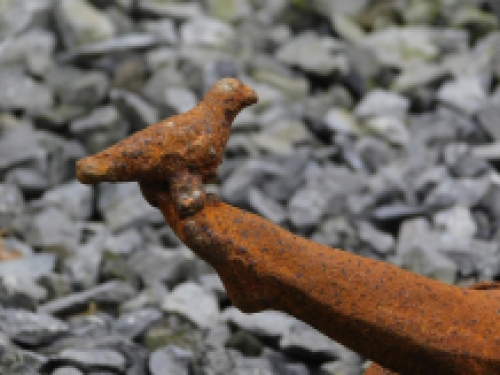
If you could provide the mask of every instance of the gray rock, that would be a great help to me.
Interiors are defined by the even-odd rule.
[[[389,144],[385,141],[371,136],[365,136],[358,140],[355,145],[355,150],[359,155],[364,163],[370,171],[377,171],[393,162],[399,156],[396,150]],[[365,196],[369,201],[369,197]]]
[[[105,370],[113,372],[124,372],[126,368],[126,361],[123,355],[117,351],[108,349],[66,349],[49,359],[49,363],[53,365],[75,365],[79,368],[83,369],[86,371]]]
[[[225,179],[221,189],[221,193],[222,197],[232,203],[241,202],[246,200],[250,186],[253,184],[257,184],[265,175],[278,176],[284,174],[282,168],[276,164],[272,163],[267,163],[258,159],[254,160],[251,159],[246,161],[240,167],[235,169],[233,173],[229,177]]]
[[[85,315],[75,316],[68,319],[69,329],[72,336],[88,338],[96,338],[103,337],[106,335],[111,336],[111,326],[113,322],[112,317],[102,313],[98,313],[91,315]]]
[[[293,146],[315,143],[314,141],[314,137],[307,127],[305,123],[297,120],[284,118],[285,119],[276,120],[273,124],[269,124],[264,128],[260,134],[264,137],[275,138]]]
[[[437,94],[438,99],[443,103],[452,107],[468,115],[471,115],[477,112],[480,107],[486,102],[486,93],[480,78],[476,77],[463,77],[451,82],[445,83],[439,90]]]
[[[212,293],[215,294],[219,301],[227,300],[228,297],[224,286],[218,274],[214,273],[208,273],[199,276],[199,282],[202,286],[202,287],[206,289]]]
[[[111,91],[111,98],[120,111],[132,126],[133,130],[140,130],[159,121],[159,113],[157,109],[141,97],[134,93],[115,89]]]
[[[455,165],[460,161],[468,154],[469,150],[469,146],[465,143],[458,142],[454,142],[445,146],[443,154],[444,161],[449,167],[453,167]]]
[[[108,40],[115,36],[116,32],[116,28],[109,18],[105,14],[88,2],[84,0],[63,0],[58,2],[56,10],[57,20],[64,44],[68,47],[84,45],[96,42]]]
[[[222,319],[235,325],[244,330],[252,333],[259,337],[274,338],[279,338],[287,332],[296,321],[296,319],[284,313],[277,311],[267,311],[251,314],[246,314],[234,307],[228,307],[222,313]]]
[[[48,72],[46,79],[49,85],[53,87],[62,104],[72,106],[88,108],[92,108],[101,103],[108,91],[110,83],[108,76],[102,72],[98,71],[82,71],[72,68],[67,68],[55,67]]]
[[[263,348],[263,344],[255,337],[251,334],[244,331],[240,330],[231,335],[231,337],[225,342],[225,347],[235,349],[244,355],[250,357],[256,357],[260,356]]]
[[[2,237],[2,239],[1,239],[4,250],[9,251],[15,251],[19,253],[24,257],[28,257],[33,255],[34,251],[32,247],[28,244],[14,237]]]
[[[369,34],[361,41],[362,46],[371,49],[383,65],[387,66],[403,68],[406,66],[414,66],[420,63],[433,60],[439,55],[439,49],[434,39],[438,33],[442,33],[442,30],[432,29],[425,26],[408,26],[406,27],[388,27]]]
[[[176,64],[180,56],[179,50],[169,47],[161,47],[148,51],[145,55],[146,62],[149,69],[154,72],[161,70],[164,68],[168,68]]]
[[[327,360],[341,359],[352,362],[360,362],[359,356],[342,345],[334,341],[303,322],[299,321],[295,321],[284,333],[280,340],[279,345],[281,349],[293,357],[312,358]]]
[[[165,105],[165,90],[168,88],[185,88],[185,79],[173,64],[156,69],[151,77],[146,83],[142,91],[146,99],[147,99],[158,107],[161,107]]]
[[[123,313],[133,312],[140,309],[149,307],[153,307],[155,308],[160,307],[167,293],[167,290],[163,284],[158,283],[150,286],[147,286],[143,289],[137,295],[121,304],[120,307],[120,311]]]
[[[75,287],[86,289],[94,286],[97,282],[99,275],[100,265],[102,261],[103,246],[106,239],[109,234],[109,230],[104,225],[96,223],[89,223],[82,226],[82,232],[87,234],[90,238],[86,240],[85,244],[79,246],[78,251],[74,251],[63,259],[61,263],[62,270],[70,277],[71,281]]]
[[[184,88],[166,88],[164,92],[164,102],[169,110],[169,114],[177,114],[186,112],[191,109],[196,105],[197,101],[195,94],[191,90]]]
[[[347,2],[340,0],[336,0],[330,1],[326,0],[311,0],[311,6],[316,10],[321,13],[329,15],[334,13],[338,13],[353,16],[360,13],[370,2],[367,0],[358,0]]]
[[[261,356],[269,361],[274,371],[274,373],[290,375],[309,375],[310,372],[307,366],[302,363],[296,362],[292,362],[290,363],[288,358],[279,352],[273,350],[265,346]]]
[[[163,310],[170,313],[177,313],[187,318],[201,328],[207,328],[215,324],[219,316],[219,307],[216,298],[212,293],[208,292],[198,285],[192,282],[185,282],[174,288],[171,293],[166,296],[162,306]]]
[[[215,350],[204,353],[202,363],[202,374],[226,374],[251,375],[257,373],[260,375],[271,375],[277,373],[273,371],[273,366],[269,360],[265,358],[257,357],[253,358],[249,357],[245,357],[237,351],[230,349],[225,350],[221,349]],[[290,374],[281,372],[284,375],[292,375]]]
[[[458,268],[453,261],[449,258],[431,248],[422,247],[413,248],[398,259],[396,265],[410,270],[414,272],[434,279],[451,285],[454,284],[457,276]]]
[[[93,192],[91,188],[81,184],[78,181],[74,180],[58,186],[45,192],[40,200],[33,204],[37,207],[43,207],[52,206],[57,208],[66,213],[73,220],[83,220],[88,219],[92,211],[93,199]]]
[[[189,375],[189,364],[193,361],[194,357],[193,353],[189,351],[173,345],[169,345],[152,352],[149,361],[149,369],[152,375],[161,375],[166,373],[174,375]]]
[[[142,224],[157,223],[163,223],[164,220],[160,212],[148,204],[143,197],[136,182],[116,184],[104,183],[99,185],[98,194],[98,208],[103,215],[107,224],[113,232],[118,231]]]
[[[457,238],[462,238],[465,240],[470,240],[476,233],[478,228],[470,211],[469,208],[457,205],[448,209],[437,212],[433,217],[434,224],[439,228],[443,229],[450,235]]]
[[[345,203],[347,193],[353,194],[361,190],[366,182],[363,174],[354,173],[343,167],[326,166],[328,167],[311,170],[311,174],[308,177],[306,169],[306,185],[302,188],[297,190],[288,203],[290,221],[296,226],[300,228],[305,228],[313,226],[328,212],[326,210],[335,211],[341,208]]]
[[[145,0],[138,3],[137,6],[139,10],[145,13],[180,20],[184,20],[194,18],[199,18],[203,13],[201,6],[197,3],[185,2],[173,2],[166,0]]]
[[[403,120],[395,116],[378,116],[368,119],[365,125],[368,130],[376,134],[376,135],[397,146],[405,146],[409,143],[410,135]]]
[[[147,32],[153,35],[159,40],[164,43],[172,45],[176,45],[179,39],[176,27],[174,23],[171,19],[166,18],[155,21],[151,20],[144,21],[140,23],[140,26]]]
[[[38,280],[39,284],[46,289],[47,293],[47,300],[51,300],[65,296],[72,292],[72,288],[71,281],[68,275],[51,272],[45,275],[41,276]]]
[[[40,345],[48,343],[68,332],[68,325],[62,321],[45,314],[35,313],[18,309],[8,309],[0,308],[0,326],[3,332],[7,334],[12,341],[27,345]]]
[[[56,261],[56,257],[55,254],[40,254],[27,255],[22,258],[1,262],[0,263],[0,277],[17,277],[25,279],[35,279],[47,274],[51,273],[54,269]]]
[[[374,227],[370,222],[366,221],[360,221],[358,225],[359,236],[362,241],[369,245],[380,254],[386,254],[394,249],[395,241],[393,237],[389,234],[381,231]]]
[[[347,111],[341,108],[334,108],[329,109],[323,120],[327,128],[332,131],[345,133],[352,134],[360,134],[361,132],[360,126],[352,115]]]
[[[419,247],[420,243],[419,239],[427,236],[431,229],[430,224],[426,219],[420,218],[415,218],[413,219],[409,219],[404,221],[400,229],[398,236],[397,253],[403,254],[409,251],[414,247]]]
[[[87,116],[73,121],[70,126],[70,130],[75,136],[81,140],[90,154],[96,153],[116,143],[127,136],[129,129],[129,123],[122,118],[117,110],[114,106],[106,106],[96,108]]]
[[[306,119],[313,121],[326,121],[326,115],[330,109],[347,110],[353,107],[353,99],[351,95],[344,86],[335,85],[328,90],[329,91],[314,94],[303,100],[304,106],[304,115]]]
[[[207,375],[212,373],[219,374],[228,374],[234,373],[235,361],[237,357],[242,356],[237,351],[230,349],[217,348],[214,350],[206,351],[202,357],[203,361],[202,370],[201,368],[202,374]]]
[[[499,104],[495,102],[496,103],[488,103],[483,105],[478,109],[477,113],[477,117],[480,124],[487,133],[496,141],[500,141],[500,128],[498,125],[498,119],[500,115],[500,109]]]
[[[51,375],[85,375],[78,369],[74,367],[64,366],[63,367],[59,367],[55,370],[53,371]]]
[[[321,370],[323,370],[326,374],[331,375],[362,375],[363,370],[360,368],[359,364],[355,363],[355,364],[349,362],[341,361],[333,361],[331,362],[327,362],[321,365]]]
[[[18,2],[14,0],[8,0],[1,3],[0,6],[0,40],[5,40],[10,37],[15,37],[27,29],[47,26],[49,17],[53,4],[53,0],[40,0],[24,2]]]
[[[138,336],[142,334],[152,323],[158,320],[162,317],[162,313],[160,310],[153,308],[146,308],[127,313],[120,315],[118,319],[113,323],[113,329],[120,335],[134,339]]]
[[[29,310],[35,310],[37,307],[39,302],[47,298],[47,291],[42,287],[36,283],[32,279],[9,275],[0,277],[0,304],[4,307],[19,308]]]
[[[74,252],[78,243],[80,235],[80,230],[66,213],[54,207],[49,207],[32,216],[32,220],[28,224],[25,234],[27,241],[34,246],[38,246],[44,249],[68,254]]]
[[[10,230],[13,226],[13,221],[20,215],[22,215],[25,209],[25,203],[24,198],[21,193],[17,186],[9,184],[0,184],[0,228],[4,228],[4,230]]]
[[[381,116],[387,116],[387,115],[400,117],[405,116],[409,108],[409,100],[404,97],[392,92],[379,89],[375,89],[367,94],[356,107],[355,111],[356,115],[363,118],[380,115]]]
[[[284,45],[278,50],[276,55],[277,59],[292,66],[296,66],[308,72],[320,75],[328,75],[334,72],[346,72],[348,69],[348,62],[346,56],[336,53],[343,50],[344,46],[338,41],[329,37],[320,37],[313,32],[304,32]]]
[[[489,177],[482,177],[484,178],[474,179],[462,178],[456,179],[450,178],[442,181],[432,190],[429,193],[425,199],[425,205],[430,206],[445,206],[459,204],[468,207],[474,206],[486,193],[491,184]]]
[[[409,67],[403,70],[395,79],[391,86],[392,89],[401,92],[408,92],[428,85],[438,81],[446,76],[448,70],[446,67],[429,63],[423,63],[413,67]]]
[[[278,224],[283,222],[286,218],[286,211],[280,204],[264,194],[261,190],[255,188],[251,188],[248,194],[248,201],[251,207],[264,217]]]
[[[194,257],[192,253],[185,248],[173,249],[168,249],[158,246],[153,245],[148,247],[147,251],[137,251],[128,259],[128,264],[138,277],[140,277],[144,284],[150,286],[159,283],[165,283],[170,286],[174,286],[183,281],[188,273],[194,266]]]
[[[482,159],[490,161],[500,160],[500,142],[488,143],[490,144],[479,145],[471,147],[471,154],[476,157]]]
[[[267,359],[258,357],[254,358],[241,356],[237,356],[235,359],[235,366],[234,373],[244,375],[251,375],[256,373],[264,375],[273,375],[273,369],[271,363]]]
[[[2,347],[2,356],[0,359],[0,371],[5,374],[39,375],[41,367],[46,363],[47,359],[46,357],[37,353],[25,350],[18,349],[13,346]]]
[[[281,67],[278,69],[274,69],[271,67],[262,66],[262,67],[257,66],[252,69],[251,77],[258,82],[271,85],[273,87],[278,89],[289,98],[294,99],[301,99],[306,98],[310,90],[310,83],[305,77],[292,75],[290,72]]]
[[[288,215],[292,223],[297,227],[301,228],[314,226],[315,224],[319,222],[326,211],[329,197],[323,189],[317,187],[309,186],[309,187],[298,190],[295,193],[291,198],[288,205]]]
[[[450,284],[453,284],[457,275],[458,267],[452,260],[440,251],[457,245],[457,241],[449,238],[444,237],[438,232],[431,230],[428,222],[420,218],[411,220],[407,220],[402,225],[398,239],[397,252],[397,264],[409,269],[417,273],[425,275]]]
[[[193,323],[184,317],[178,314],[166,314],[165,318],[151,326],[144,335],[145,344],[149,350],[153,351],[169,345],[174,345],[193,352],[199,352],[202,338],[202,331],[195,327]]]
[[[40,169],[46,176],[50,186],[63,183],[74,177],[75,174],[74,169],[75,161],[85,156],[85,151],[81,144],[75,140],[67,140],[60,136],[44,131],[38,131],[38,141],[45,153],[44,163]]]
[[[236,39],[236,35],[235,31],[232,27],[225,23],[215,19],[206,17],[201,17],[197,18],[193,18],[182,25],[180,31],[181,41],[187,46],[196,46],[220,49],[230,51],[234,48],[234,44]]]
[[[68,123],[85,114],[86,110],[83,106],[77,105],[65,104],[61,104],[55,106],[40,114],[38,117],[42,123],[46,126],[52,129],[62,129],[66,127]]]
[[[5,174],[5,182],[8,184],[13,184],[18,186],[21,190],[27,194],[32,194],[36,196],[40,195],[44,191],[49,187],[49,184],[46,177],[38,171],[32,169],[24,168],[16,168],[11,170]]]
[[[42,56],[48,58],[54,51],[56,41],[53,33],[47,30],[39,29],[33,29],[16,37],[5,39],[3,43],[0,46],[2,52],[0,56],[0,63],[5,64],[23,64],[28,65],[34,61],[36,56],[40,57]]]
[[[412,206],[405,204],[395,203],[377,207],[372,213],[372,218],[378,220],[401,220],[417,216],[424,215],[429,212],[428,208],[420,206]]]
[[[68,62],[80,58],[91,57],[108,54],[116,53],[120,53],[143,49],[149,47],[153,47],[159,43],[159,39],[153,35],[134,33],[129,33],[127,35],[116,37],[103,41],[96,41],[89,44],[81,45],[57,56],[60,62]]]
[[[500,262],[498,258],[498,244],[474,239],[467,241],[459,237],[452,237],[447,233],[438,233],[438,239],[441,243],[441,252],[455,263],[460,271],[460,275],[464,277],[468,277],[476,273],[485,276],[489,275],[490,277],[496,274],[500,271]],[[448,242],[452,242],[451,246]]]
[[[142,238],[137,229],[131,228],[115,235],[111,235],[107,237],[104,243],[103,248],[104,251],[108,251],[114,254],[121,255],[130,255],[135,251],[140,249],[143,245]]]
[[[204,67],[203,88],[204,93],[208,92],[209,90],[216,82],[225,77],[236,77],[240,76],[240,69],[237,64],[235,60],[231,59],[225,59],[221,60],[217,60],[206,63]],[[237,118],[243,114],[249,112],[246,110],[237,115]]]
[[[227,324],[221,322],[215,325],[214,325],[208,329],[205,336],[203,341],[205,345],[209,346],[211,349],[216,350],[219,348],[223,348],[225,344],[231,335],[231,331]]]
[[[34,115],[42,113],[54,105],[54,99],[52,90],[48,87],[39,83],[18,70],[10,69],[0,69],[0,84],[2,87],[0,94],[0,109],[7,110],[23,110]]]
[[[54,314],[60,314],[71,311],[77,311],[87,306],[89,302],[93,301],[97,303],[102,303],[110,305],[117,305],[134,296],[136,292],[129,284],[118,281],[111,281],[86,290],[86,291],[74,293],[68,296],[56,299],[39,307],[38,311],[43,313]]]
[[[261,182],[259,180],[259,184],[265,194],[279,202],[283,202],[287,201],[297,188],[303,184],[303,173],[310,158],[310,152],[306,149],[298,149],[284,161],[282,165],[283,171],[280,175],[268,176]]]
[[[208,7],[208,14],[211,16],[226,22],[233,22],[241,20],[246,18],[252,14],[252,6],[249,2],[242,0],[209,0],[207,5]]]

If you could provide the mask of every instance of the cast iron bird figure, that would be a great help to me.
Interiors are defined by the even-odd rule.
[[[81,183],[90,184],[106,181],[116,182],[139,181],[150,184],[168,185],[176,199],[176,206],[181,216],[186,216],[195,212],[202,208],[206,198],[203,183],[215,178],[217,166],[221,163],[232,123],[237,114],[245,107],[257,102],[258,98],[255,92],[235,78],[224,78],[217,82],[198,105],[186,113],[171,117],[144,129],[98,154],[81,159],[77,164],[77,176]]]

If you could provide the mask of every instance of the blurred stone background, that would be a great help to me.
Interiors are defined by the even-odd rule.
[[[319,242],[396,265],[441,281],[464,286],[500,277],[499,231],[500,209],[500,63],[499,2],[495,0],[196,0],[0,0],[0,226],[3,238],[0,249],[0,374],[253,375],[359,375],[370,362],[279,311],[247,315],[232,307],[216,274],[178,241],[157,211],[145,203],[135,183],[84,186],[75,181],[75,161],[166,117],[190,109],[217,80],[226,76],[237,76],[259,93],[259,103],[243,111],[235,122],[218,183],[210,187],[227,202],[259,214],[296,233]]]

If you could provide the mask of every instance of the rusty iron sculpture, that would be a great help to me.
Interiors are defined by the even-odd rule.
[[[441,283],[385,263],[312,242],[289,232],[263,218],[224,203],[212,194],[205,194],[202,184],[213,177],[222,158],[231,122],[239,110],[257,100],[255,93],[237,80],[226,78],[216,84],[197,107],[186,113],[163,121],[137,133],[107,150],[78,161],[78,176],[83,183],[106,181],[138,181],[143,194],[149,203],[161,210],[166,220],[182,241],[217,271],[233,303],[244,312],[256,312],[268,309],[284,311],[308,323],[323,333],[381,365],[373,364],[364,375],[400,374],[405,375],[443,374],[450,375],[500,375],[500,295],[495,283],[482,283],[468,290]]]

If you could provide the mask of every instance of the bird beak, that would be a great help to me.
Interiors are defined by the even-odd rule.
[[[248,106],[257,103],[259,99],[257,93],[252,89],[248,87],[246,87],[245,98],[244,102],[245,106]]]

